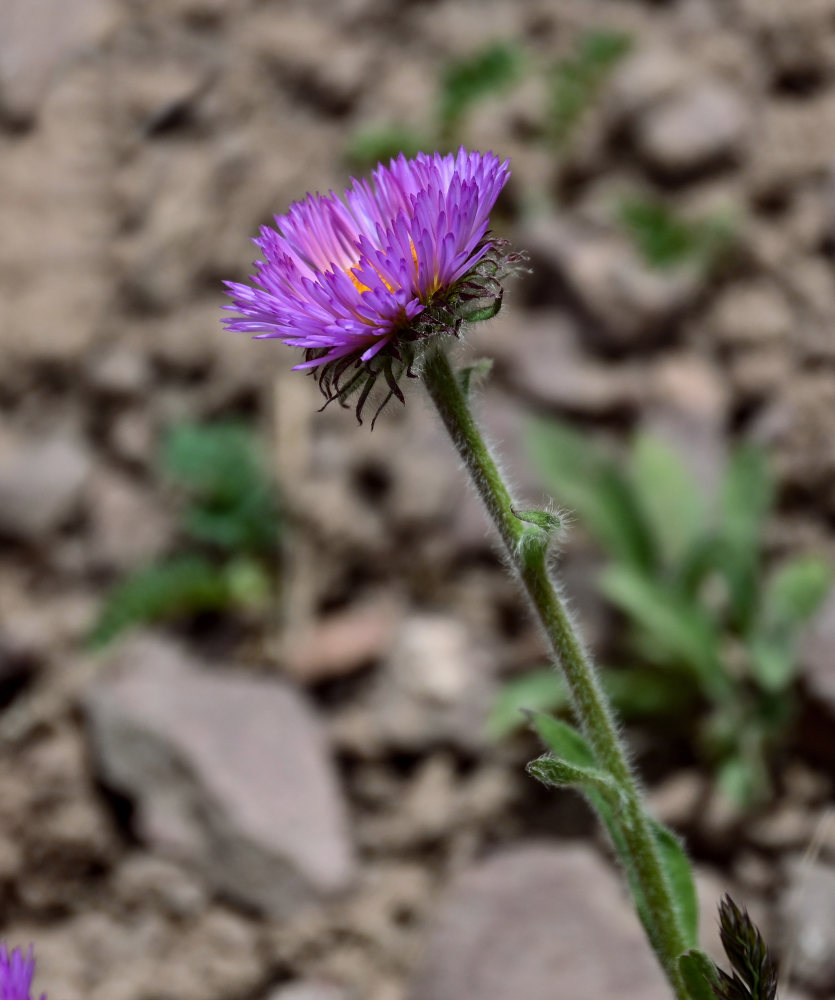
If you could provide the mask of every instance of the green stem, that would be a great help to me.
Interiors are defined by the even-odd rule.
[[[570,618],[549,574],[545,546],[527,545],[529,527],[514,514],[514,502],[483,439],[446,354],[440,349],[427,354],[423,375],[425,385],[461,459],[467,467],[477,491],[500,534],[509,559],[519,577],[551,645],[553,654],[565,677],[576,716],[601,765],[614,778],[625,796],[626,811],[623,834],[653,925],[645,929],[678,999],[689,1000],[678,970],[677,959],[687,948],[681,923],[634,773],[628,764],[613,718],[595,671],[572,626]]]

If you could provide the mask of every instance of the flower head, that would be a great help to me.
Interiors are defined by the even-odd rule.
[[[405,373],[411,376],[422,345],[438,333],[457,333],[463,321],[484,318],[499,310],[502,292],[500,280],[518,258],[509,253],[506,243],[488,237],[489,214],[509,176],[509,165],[490,153],[469,153],[462,148],[457,154],[420,154],[414,159],[399,157],[373,170],[372,181],[354,179],[342,198],[333,193],[309,195],[276,219],[276,228],[264,226],[255,242],[262,254],[250,284],[226,282],[237,317],[226,320],[226,328],[275,339],[304,350],[304,360],[294,367],[313,371],[328,402],[358,392],[357,417],[378,377],[383,376],[388,392],[382,405],[393,395],[404,401],[397,381]]]
[[[14,949],[10,954],[4,941],[0,946],[0,1000],[31,1000],[30,991],[35,965],[31,946],[26,957],[20,949]],[[46,1000],[44,994],[40,1000]]]

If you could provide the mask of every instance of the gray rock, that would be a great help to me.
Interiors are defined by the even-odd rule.
[[[108,27],[106,4],[101,0],[74,0],[57,3],[52,0],[5,0],[0,7],[0,109],[15,119],[26,121],[34,115],[41,100],[59,72],[89,46],[103,40]]]
[[[211,669],[188,660],[176,645],[146,635],[124,646],[114,673],[89,691],[84,701],[97,767],[103,779],[135,801],[137,834],[161,853],[193,863],[217,890],[277,917],[285,915],[312,897],[341,891],[349,884],[354,870],[344,807],[317,720],[299,694],[284,684]]]
[[[835,588],[832,588],[828,596],[811,623],[803,645],[802,659],[805,680],[812,694],[828,711],[835,719]]]
[[[269,994],[268,1000],[348,1000],[348,995],[341,987],[327,983],[315,981],[299,981],[279,988]]]
[[[642,156],[649,165],[668,174],[687,174],[707,168],[720,161],[739,156],[743,151],[747,136],[749,117],[745,104],[736,90],[718,81],[705,81],[698,85],[688,88],[677,96],[649,110],[639,123],[636,132],[636,140]]]
[[[37,543],[68,520],[76,510],[92,464],[88,453],[79,440],[65,436],[31,440],[4,435],[0,440],[0,533],[31,543]]]
[[[670,992],[614,876],[597,855],[585,846],[559,847],[544,843],[528,843],[503,851],[463,873],[450,890],[407,996],[411,1000],[542,1000],[589,997],[617,1000],[662,1000]]]
[[[639,114],[682,91],[692,76],[694,69],[672,47],[651,46],[641,48],[629,55],[617,69],[613,75],[607,100],[614,114],[629,118]]]
[[[651,268],[627,241],[609,230],[590,225],[546,217],[527,226],[519,242],[529,249],[537,280],[550,289],[564,287],[581,311],[592,322],[594,335],[607,347],[620,348],[656,339],[669,333],[668,326],[693,302],[701,287],[703,278],[696,266],[690,265],[662,270]]]
[[[791,868],[789,889],[781,903],[782,944],[784,952],[793,955],[792,966],[798,984],[822,995],[830,995],[835,986],[835,868],[822,863],[812,863],[797,859]]]

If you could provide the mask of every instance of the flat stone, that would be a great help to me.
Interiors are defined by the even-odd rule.
[[[827,710],[830,715],[835,719],[835,588],[833,588],[814,618],[807,632],[802,650],[803,676],[812,694]]]
[[[539,291],[551,301],[568,296],[586,320],[591,333],[602,347],[620,350],[658,339],[695,299],[702,286],[703,278],[697,267],[689,264],[663,270],[650,267],[627,240],[605,228],[561,219],[544,217],[527,225],[519,243],[529,249]]]
[[[269,994],[268,1000],[348,1000],[348,994],[340,987],[333,984],[316,981],[300,981],[288,985],[282,986]]]
[[[345,811],[319,722],[297,691],[281,683],[213,669],[192,661],[174,644],[146,634],[123,646],[112,673],[87,692],[84,703],[97,767],[103,780],[135,802],[135,825],[138,838],[163,854],[194,865],[215,889],[271,915],[281,918],[309,899],[342,891],[350,883],[354,869]]]
[[[668,174],[688,174],[707,168],[718,162],[737,157],[743,152],[749,125],[748,111],[739,93],[720,81],[704,81],[682,91],[679,95],[649,110],[639,123],[636,133],[636,139],[641,155],[650,166]]]
[[[0,533],[35,544],[65,523],[76,511],[92,465],[91,458],[81,442],[73,438],[61,436],[30,440],[4,435],[0,440]]]
[[[797,857],[790,870],[790,886],[780,906],[783,954],[793,954],[792,968],[798,984],[822,995],[830,995],[835,988],[835,867],[818,862],[811,864]]]
[[[62,69],[87,48],[102,41],[109,26],[104,0],[5,0],[0,7],[0,108],[14,119],[26,121],[34,115],[44,95]]]
[[[609,1000],[657,1000],[669,998],[669,990],[615,876],[592,850],[582,845],[567,847],[531,842],[501,851],[462,873],[448,892],[407,996],[411,1000],[552,1000],[556,995],[568,998],[597,997]]]

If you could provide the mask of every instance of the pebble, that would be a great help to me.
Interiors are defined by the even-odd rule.
[[[802,648],[803,675],[810,692],[826,710],[831,719],[835,720],[835,589],[833,587],[808,629]]]
[[[124,645],[108,673],[85,694],[84,705],[97,769],[103,781],[135,801],[137,837],[163,855],[195,866],[212,887],[247,905],[274,916],[285,916],[312,898],[342,892],[353,879],[354,859],[344,806],[320,725],[309,706],[293,688],[280,683],[219,670],[192,660],[174,644],[146,634]]]
[[[641,155],[650,167],[668,175],[689,175],[706,169],[720,162],[739,157],[745,148],[749,123],[748,111],[738,91],[721,82],[705,80],[684,90],[677,96],[649,110],[639,123],[636,132],[636,141]]]
[[[819,862],[810,864],[799,858],[790,865],[789,887],[782,901],[780,909],[783,952],[792,954],[794,975],[799,984],[823,995],[830,995],[835,988],[835,867]]]
[[[670,994],[615,875],[592,850],[584,846],[560,846],[544,842],[531,842],[504,849],[462,872],[447,891],[407,995],[408,1000],[542,1000],[553,1000],[555,995],[573,998],[597,997],[618,1000],[661,1000]]]
[[[0,533],[34,545],[42,544],[47,536],[65,524],[77,512],[92,465],[91,457],[80,440],[64,436],[46,437],[33,440],[4,434],[0,439]]]

